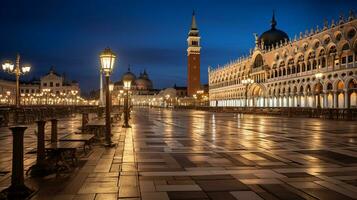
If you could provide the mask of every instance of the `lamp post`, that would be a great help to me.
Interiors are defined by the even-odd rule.
[[[106,132],[105,136],[106,142],[106,146],[110,147],[113,146],[111,139],[111,133],[110,114],[110,101],[109,96],[110,98],[109,82],[109,78],[111,74],[113,69],[116,56],[114,52],[112,52],[109,48],[105,48],[100,54],[101,71],[104,73],[106,80],[106,85],[105,83],[106,91],[106,109],[105,107],[106,115],[105,121],[106,127]]]
[[[16,66],[10,61],[9,60],[5,61],[2,65],[3,70],[11,74],[15,74],[16,78],[16,93],[15,97],[16,107],[19,108],[20,106],[20,91],[19,80],[20,76],[29,72],[31,68],[29,65],[23,65],[20,69],[20,56],[21,55],[17,54],[16,61]]]
[[[118,96],[118,104],[119,110],[120,112],[121,102],[121,98],[124,92],[123,90],[120,90]]]
[[[76,103],[76,96],[78,93],[78,91],[76,90],[71,90],[72,100],[72,105],[75,105]]]
[[[128,106],[129,102],[128,100],[129,98],[129,92],[131,85],[131,80],[123,80],[124,84],[125,95],[124,104],[124,123],[123,128],[129,128],[131,127],[128,122],[129,116],[129,104]]]
[[[110,107],[110,111],[112,111],[113,107],[112,106],[112,93],[114,89],[114,84],[112,83],[109,84],[110,98],[109,97],[110,101],[110,105],[109,103]]]
[[[321,92],[319,89],[317,96],[318,97],[317,104],[317,108],[321,108],[320,96],[320,92]],[[319,84],[320,82],[320,81],[323,76],[324,75],[320,72],[316,74],[315,75],[315,76],[318,80]],[[316,90],[315,91],[316,93]]]
[[[248,79],[243,79],[242,82],[244,86],[245,84],[245,107],[247,107],[248,101],[247,95],[248,93],[248,86],[253,83],[254,83],[254,80],[250,78],[246,78]]]

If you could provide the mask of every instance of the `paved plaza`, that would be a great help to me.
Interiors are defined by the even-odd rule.
[[[159,200],[172,199],[176,200],[193,199],[249,200],[270,199],[357,199],[357,122],[299,118],[285,118],[269,116],[243,115],[228,113],[213,113],[201,111],[187,110],[178,111],[165,109],[154,109],[142,108],[132,111],[131,129],[121,129],[122,121],[113,125],[113,140],[118,144],[116,148],[106,149],[98,144],[86,155],[82,154],[78,167],[72,173],[57,176],[53,175],[39,179],[26,177],[27,185],[39,189],[32,199],[65,199],[71,200],[128,199]],[[0,191],[10,185],[12,138],[7,128],[0,128]],[[31,152],[36,145],[35,125],[30,125],[25,134],[25,170],[35,162],[37,156]],[[59,121],[59,132],[61,136],[67,133],[79,132],[81,117],[77,116]],[[49,138],[50,122],[46,126],[46,133]]]

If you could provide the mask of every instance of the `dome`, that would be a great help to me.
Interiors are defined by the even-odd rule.
[[[143,74],[142,72],[139,77],[135,82],[136,85],[138,90],[145,90],[152,89],[153,87],[152,81],[149,78],[146,72],[146,71],[145,69]]]
[[[128,71],[124,74],[123,75],[121,80],[131,80],[133,83],[136,79],[135,73],[134,75],[130,70],[130,68],[128,68]]]
[[[275,19],[274,12],[273,15],[271,23],[271,29],[265,32],[259,37],[258,41],[262,44],[264,43],[264,47],[266,48],[270,48],[273,44],[275,47],[276,43],[278,43],[280,44],[280,41],[285,42],[285,40],[289,41],[289,37],[288,36],[285,32],[278,29],[276,27],[277,24]]]

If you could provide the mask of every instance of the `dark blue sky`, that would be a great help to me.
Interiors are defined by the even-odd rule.
[[[201,69],[202,83],[207,83],[207,67],[225,63],[243,54],[247,54],[254,44],[253,32],[260,34],[270,28],[270,21],[273,8],[276,12],[277,27],[285,31],[292,39],[294,35],[317,26],[322,27],[323,19],[337,19],[342,11],[346,17],[350,9],[357,10],[357,1],[328,0],[322,1],[303,0],[299,1],[278,1],[196,0],[165,1],[153,0],[82,0],[30,0],[2,0],[0,6],[0,59],[11,58],[15,57],[16,52],[20,52],[24,61],[31,63],[33,67],[28,77],[39,76],[47,72],[53,64],[59,73],[65,72],[69,78],[78,80],[82,89],[87,91],[98,87],[98,55],[101,50],[108,46],[118,54],[119,59],[115,67],[112,80],[116,81],[127,68],[128,64],[132,64],[132,71],[138,74],[141,70],[147,70],[156,88],[169,87],[175,83],[179,85],[186,85],[186,40],[191,18],[192,9],[196,9],[196,17],[201,36],[202,45],[201,58]]]

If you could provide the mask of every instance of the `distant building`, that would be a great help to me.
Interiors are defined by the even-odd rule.
[[[176,83],[173,88],[176,90],[176,96],[180,98],[185,97],[187,97],[187,87],[180,86],[176,86]]]
[[[122,105],[124,101],[123,96],[124,98],[123,93],[120,92],[125,90],[124,89],[123,80],[130,80],[131,82],[131,87],[130,92],[131,96],[132,104],[137,105],[149,105],[148,103],[152,96],[158,93],[160,91],[155,89],[153,83],[149,77],[149,76],[145,69],[142,73],[140,73],[138,77],[133,73],[131,71],[129,66],[127,73],[126,71],[122,76],[120,80],[114,83],[114,88],[112,94],[112,103],[115,105],[119,104]]]
[[[40,78],[40,87],[41,91],[44,89],[49,89],[52,93],[59,94],[68,94],[72,92],[73,91],[78,91],[75,93],[80,94],[80,88],[78,82],[74,81],[70,81],[66,80],[64,76],[62,76],[55,72],[54,68],[52,66],[51,68],[47,74]]]
[[[235,106],[264,107],[312,107],[335,108],[348,108],[357,106],[357,21],[352,10],[346,20],[342,15],[337,22],[333,20],[330,25],[325,21],[323,27],[305,31],[291,40],[286,33],[276,28],[277,24],[274,13],[271,22],[271,28],[260,36],[255,35],[255,47],[248,56],[238,59],[223,66],[213,69],[209,68],[209,97],[211,106]]]
[[[55,97],[63,97],[61,98],[70,97],[74,102],[73,96],[80,96],[80,91],[79,84],[75,81],[68,82],[65,77],[60,75],[56,73],[53,67],[52,67],[49,72],[38,80],[34,79],[30,81],[20,81],[20,95],[24,98],[21,100],[23,104],[36,104],[45,103],[38,99],[44,98],[44,93],[50,96],[46,101],[48,104],[50,98],[52,98],[52,103],[56,103]],[[0,80],[0,104],[13,104],[15,99],[16,91],[16,82],[13,80]]]

